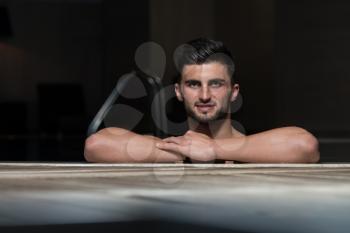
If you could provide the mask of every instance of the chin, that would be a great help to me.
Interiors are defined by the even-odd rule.
[[[194,116],[194,120],[195,118],[198,122],[203,123],[208,123],[213,121],[217,119],[218,118],[217,114],[213,115],[212,114],[207,116],[199,115],[200,114],[195,114]]]
[[[200,123],[207,123],[212,122],[218,120],[223,120],[228,118],[228,117],[227,113],[222,112],[218,111],[219,112],[216,112],[209,114],[206,115],[201,113],[196,112],[192,112],[191,117],[193,118]]]
[[[185,108],[188,115],[199,123],[208,123],[213,121],[218,120],[222,118],[226,118],[227,113],[226,115],[217,109],[215,109],[211,112],[206,113],[208,114],[204,114],[202,113],[197,111],[195,107],[191,108],[185,105]]]

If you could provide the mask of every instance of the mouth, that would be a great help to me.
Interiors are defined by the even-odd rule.
[[[216,104],[196,104],[195,107],[201,112],[208,112],[214,109],[215,105]]]

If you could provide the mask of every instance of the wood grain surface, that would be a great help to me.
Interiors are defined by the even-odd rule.
[[[182,223],[188,223],[243,232],[349,232],[350,226],[350,164],[316,164],[312,165],[302,164],[101,164],[79,163],[0,163],[0,226],[32,226],[56,224],[73,224],[142,221],[152,219]]]

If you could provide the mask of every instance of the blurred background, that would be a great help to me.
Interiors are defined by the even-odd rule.
[[[172,59],[173,50],[179,45],[197,37],[208,37],[223,41],[236,57],[237,79],[241,87],[243,106],[232,117],[243,125],[248,134],[277,127],[294,125],[304,127],[319,138],[321,145],[321,162],[350,162],[350,110],[348,102],[350,98],[350,2],[345,0],[219,0],[131,0],[127,1],[97,0],[0,0],[0,161],[83,161],[83,148],[88,126],[117,83],[119,77],[135,69],[134,53],[143,42],[152,41],[163,47],[167,57],[166,70],[161,82],[166,86],[171,84],[176,72]],[[170,101],[170,117],[181,119],[175,105]]]

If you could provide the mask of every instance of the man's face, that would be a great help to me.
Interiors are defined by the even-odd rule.
[[[217,62],[212,62],[199,65],[185,65],[182,71],[182,75],[180,84],[175,84],[175,89],[177,97],[180,101],[183,101],[188,115],[195,119],[201,123],[207,123],[211,121],[226,117],[230,111],[230,102],[234,100],[237,96],[239,91],[239,84],[231,84],[231,80],[226,66]]]

